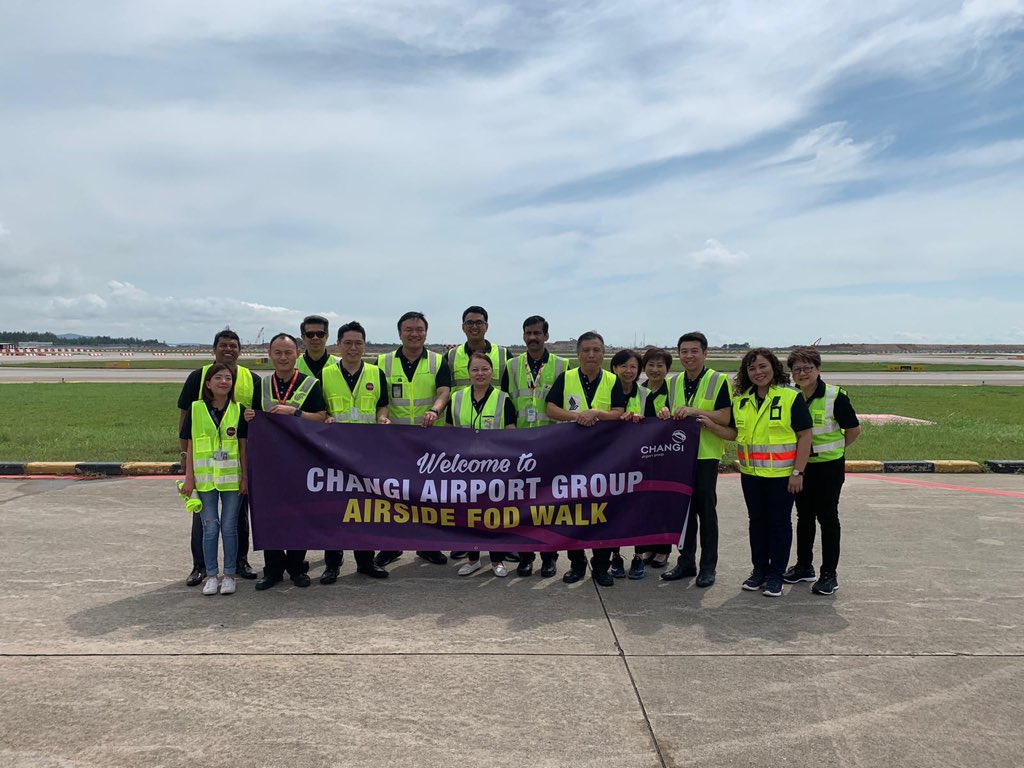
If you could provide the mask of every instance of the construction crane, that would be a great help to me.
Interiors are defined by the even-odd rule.
[[[265,327],[261,327],[258,332],[254,340],[249,344],[254,345],[263,345],[265,340],[264,339],[264,335]]]

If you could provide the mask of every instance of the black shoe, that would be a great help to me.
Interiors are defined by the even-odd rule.
[[[304,588],[310,586],[311,580],[307,573],[304,572],[291,577],[293,584],[297,587]]]
[[[450,559],[456,561],[468,558],[469,552],[467,551],[452,551],[449,555]]]
[[[356,570],[357,573],[376,579],[381,579],[389,577],[389,572],[383,568],[375,564],[365,567],[358,567]]]
[[[236,566],[236,575],[247,580],[253,580],[258,578],[257,574],[246,560],[239,560]]]
[[[533,571],[533,565],[532,561],[520,561],[516,569],[516,575],[520,577],[528,577],[532,575]]]
[[[767,597],[775,597],[782,596],[783,592],[783,578],[776,576],[772,576],[766,582],[763,591],[763,595]]]
[[[255,590],[262,591],[270,588],[282,581],[282,576],[275,574],[267,574],[265,570],[263,577],[258,580],[255,584]]]
[[[503,562],[520,562],[520,555],[516,552],[504,552]]]
[[[439,565],[443,565],[448,562],[448,558],[442,553],[438,551],[417,551],[415,555],[433,564]]]
[[[199,568],[194,568],[187,577],[186,581],[186,585],[190,587],[195,586],[204,581],[206,577],[206,573],[205,569]]]
[[[696,576],[698,572],[695,565],[687,563],[679,562],[676,566],[661,574],[660,578],[667,581],[673,581]]]
[[[814,582],[816,576],[814,567],[809,565],[801,565],[797,564],[786,570],[782,577],[785,582],[789,584],[793,584],[801,582]]]
[[[592,577],[595,582],[600,586],[605,587],[609,587],[614,586],[614,579],[610,573],[606,571],[601,572],[593,572]]]
[[[742,583],[742,589],[749,591],[756,591],[760,589],[766,584],[767,578],[763,572],[757,569],[754,569],[746,580]]]
[[[628,578],[632,580],[641,580],[645,578],[646,574],[646,564],[642,557],[634,556],[628,574]]]
[[[547,578],[554,577],[557,572],[556,560],[550,560],[542,563],[540,574],[542,578]]]
[[[380,567],[385,567],[394,562],[401,557],[403,551],[381,551],[374,556],[374,564]]]
[[[706,588],[711,586],[715,583],[716,579],[715,571],[702,569],[698,574],[695,583],[696,586],[700,588]]]
[[[335,583],[337,581],[339,574],[339,568],[326,568],[325,569],[319,580],[320,584],[327,585]]]
[[[811,589],[812,593],[820,595],[831,595],[835,593],[839,587],[836,574],[822,573],[816,582],[812,585]]]
[[[623,557],[619,556],[614,556],[611,561],[609,572],[613,578],[625,578],[626,574]]]
[[[565,572],[562,578],[563,582],[569,584],[575,583],[581,580],[585,577],[586,573],[585,569],[580,571],[570,568],[571,569]]]
[[[653,553],[650,553],[649,559],[645,554],[644,562],[648,567],[658,569],[666,567],[668,563],[668,559],[667,555],[664,559],[655,559],[659,556]]]

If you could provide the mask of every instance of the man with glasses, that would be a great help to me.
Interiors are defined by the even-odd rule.
[[[487,355],[492,364],[492,385],[498,389],[509,358],[508,348],[495,345],[486,339],[488,327],[488,313],[482,306],[473,305],[464,310],[462,317],[462,328],[467,340],[464,344],[451,348],[447,354],[447,364],[451,371],[453,390],[471,385],[469,374],[469,363],[471,355],[475,352],[481,352]],[[466,558],[469,553],[464,551],[453,551],[450,556],[455,560]],[[517,561],[520,557],[515,553],[504,553],[506,560]]]
[[[693,486],[683,541],[677,565],[661,575],[662,580],[671,581],[696,576],[695,586],[704,588],[715,584],[718,552],[717,485],[720,459],[724,456],[725,441],[708,429],[701,429]],[[721,426],[728,426],[732,411],[728,376],[706,367],[708,340],[702,332],[683,333],[677,344],[677,351],[684,370],[670,380],[669,387],[669,405],[658,414],[664,418],[682,419],[690,416],[705,415]],[[699,571],[695,559],[699,532],[701,553]]]
[[[227,365],[234,378],[234,397],[243,408],[251,405],[254,391],[260,387],[260,378],[250,370],[237,364],[241,351],[241,343],[237,333],[228,329],[216,333],[213,345],[214,362]],[[249,542],[248,496],[241,496],[237,528],[238,540],[236,575],[246,579],[256,579],[257,575],[248,562]],[[211,363],[191,372],[184,384],[178,399],[179,417],[178,430],[180,434],[186,416],[190,413],[192,403],[201,399],[202,382]],[[186,580],[186,586],[195,586],[202,582],[206,576],[203,553],[203,532],[201,515],[193,514],[191,540],[193,568]],[[180,440],[182,463],[187,455],[187,441]]]
[[[443,356],[425,348],[428,324],[423,312],[409,311],[400,317],[397,324],[401,344],[395,351],[378,355],[377,365],[384,373],[388,386],[388,420],[394,424],[417,425],[427,428],[434,425],[448,404],[452,384],[450,370]],[[399,559],[403,552],[385,550],[378,553],[374,561],[381,568]],[[447,557],[439,551],[417,551],[417,555],[429,562],[440,565],[447,563]]]

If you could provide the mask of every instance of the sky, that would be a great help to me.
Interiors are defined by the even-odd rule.
[[[797,2],[564,2],[465,0],[287,0],[93,0],[7,0],[0,5],[0,328],[206,342],[227,325],[248,340],[296,329],[303,315],[323,312],[334,324],[359,319],[373,342],[397,341],[396,319],[409,309],[428,315],[431,343],[460,341],[462,309],[481,304],[490,314],[489,338],[501,344],[519,342],[525,316],[544,315],[556,340],[596,328],[611,344],[673,344],[681,332],[702,329],[713,343],[882,342],[1024,343],[1024,0]]]

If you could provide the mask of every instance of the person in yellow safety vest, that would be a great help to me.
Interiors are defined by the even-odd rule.
[[[516,410],[511,397],[505,392],[493,386],[493,367],[488,355],[481,352],[473,352],[470,358],[469,373],[471,382],[469,386],[456,389],[451,399],[447,413],[447,422],[455,427],[475,429],[514,429],[516,425]],[[505,577],[508,573],[503,561],[507,558],[504,552],[490,551],[489,555],[493,574],[498,577]],[[480,551],[468,552],[468,559],[457,572],[461,576],[468,576],[480,569]]]
[[[192,403],[179,434],[186,443],[185,476],[182,493],[189,497],[195,490],[202,503],[202,512],[193,516],[201,518],[203,530],[204,565],[206,580],[202,591],[204,595],[233,594],[236,590],[237,547],[238,543],[237,525],[240,496],[247,492],[246,462],[247,424],[241,416],[241,408],[234,398],[234,375],[225,363],[215,363],[208,368],[203,380],[201,398]],[[223,580],[218,582],[218,538],[223,538],[224,563]]]
[[[626,398],[621,385],[612,372],[603,369],[605,346],[603,337],[595,331],[589,331],[580,335],[577,341],[577,355],[580,367],[569,369],[554,381],[546,399],[546,409],[550,419],[561,422],[573,422],[582,427],[591,427],[599,421],[612,421],[620,419],[625,410]],[[608,572],[612,550],[608,548],[594,548],[592,552],[591,568],[594,581],[601,586],[612,586],[615,582]],[[563,576],[563,582],[572,584],[585,577],[587,564],[585,550],[572,550],[568,552],[571,568]]]
[[[390,424],[387,414],[388,399],[387,382],[383,372],[377,366],[363,361],[365,350],[365,330],[360,323],[354,321],[341,326],[338,331],[338,343],[342,355],[338,364],[329,364],[322,369],[322,383],[328,411],[327,423],[367,423]],[[355,550],[356,572],[374,578],[387,578],[389,572],[373,562],[374,550]],[[325,569],[320,578],[320,584],[331,584],[337,581],[342,561],[341,551],[325,551]]]
[[[324,367],[338,364],[338,358],[334,355],[327,352],[327,346],[329,334],[329,320],[319,315],[309,315],[300,323],[300,334],[306,349],[297,362],[298,370],[308,376],[313,376],[322,382],[322,371]]]
[[[488,312],[482,307],[474,305],[464,310],[462,317],[462,328],[467,340],[464,344],[449,349],[446,355],[447,362],[451,372],[453,389],[467,386],[471,383],[468,370],[470,355],[474,352],[481,352],[486,354],[492,362],[493,370],[493,386],[498,387],[509,357],[507,348],[495,345],[486,339],[488,327]]]
[[[234,397],[241,406],[247,407],[251,404],[254,389],[259,386],[260,378],[249,369],[237,363],[241,350],[241,342],[237,333],[226,328],[216,334],[213,343],[214,363],[227,365],[235,381]],[[248,495],[242,495],[238,517],[238,559],[236,575],[248,579],[255,579],[257,575],[248,562],[249,544]],[[202,397],[202,384],[212,364],[208,364],[192,371],[187,378],[178,397],[179,421],[178,427],[179,433],[193,403]],[[191,546],[193,568],[186,580],[186,586],[196,586],[205,579],[202,524],[199,514],[192,517]],[[181,460],[185,460],[186,440],[180,440]]]
[[[527,351],[507,361],[500,387],[513,398],[517,414],[517,428],[536,428],[555,424],[547,415],[546,397],[555,379],[568,368],[568,361],[551,353],[546,346],[549,336],[549,324],[543,316],[533,315],[523,321],[523,340]],[[519,562],[515,573],[520,577],[532,576],[536,552],[518,552]],[[541,552],[541,576],[545,579],[557,574],[557,552]]]
[[[856,441],[861,432],[859,421],[845,389],[825,383],[820,376],[822,358],[816,349],[808,347],[794,348],[787,359],[787,365],[808,406],[812,421],[812,449],[804,480],[803,490],[796,498],[797,520],[797,562],[782,576],[787,584],[813,580],[811,590],[813,594],[832,595],[838,588],[837,569],[840,552],[841,530],[838,505],[845,477],[845,450]],[[816,581],[813,563],[813,551],[817,520],[821,527],[822,567]]]
[[[656,418],[668,402],[668,386],[666,378],[673,359],[669,352],[652,346],[646,350],[640,361],[640,367],[646,377],[645,387],[647,392],[643,414],[643,418]],[[649,545],[635,547],[632,561],[628,571],[628,579],[640,580],[646,577],[647,564],[660,568],[664,566],[671,550],[671,545]],[[617,576],[614,556],[610,571],[613,576]],[[612,366],[621,380],[621,373]],[[632,418],[636,419],[636,414],[631,414]]]
[[[622,420],[638,423],[644,419],[650,391],[638,383],[642,357],[634,350],[626,348],[620,350],[614,354],[610,362],[611,371],[615,374],[626,398],[625,410],[621,417]],[[620,547],[611,548],[609,574],[614,578],[623,578],[627,576]],[[634,561],[639,560],[634,554]]]
[[[326,418],[326,407],[320,382],[313,376],[302,373],[296,366],[298,354],[297,340],[288,333],[279,333],[270,339],[269,356],[274,367],[273,375],[265,378],[254,395],[252,407],[245,410],[244,418],[249,422],[255,417],[256,411],[262,411],[275,416],[300,418],[312,421],[323,422]],[[265,566],[262,578],[256,582],[255,589],[263,591],[283,580],[283,575],[286,570],[296,587],[308,587],[310,583],[305,560],[306,550],[265,550],[264,555]]]
[[[425,348],[428,326],[427,320],[421,312],[412,311],[402,314],[397,323],[401,344],[395,351],[378,355],[377,366],[383,370],[388,383],[389,398],[388,417],[392,424],[417,425],[428,428],[434,425],[448,403],[452,383],[450,370],[444,357]],[[380,567],[384,567],[398,559],[403,552],[383,550],[376,555],[374,562]],[[438,551],[416,551],[418,556],[432,563],[440,565],[447,563],[447,557]]]
[[[696,576],[695,586],[706,589],[715,583],[718,558],[719,531],[717,509],[717,486],[720,463],[725,453],[725,441],[708,430],[701,430],[693,487],[677,565],[661,575],[662,580],[673,581]],[[701,331],[692,331],[682,335],[677,344],[677,352],[684,371],[670,380],[669,405],[660,415],[678,420],[705,414],[722,426],[728,425],[732,412],[729,380],[727,375],[707,367],[708,340]],[[700,542],[699,570],[696,556],[698,537]]]
[[[737,441],[737,452],[741,473],[741,486],[749,517],[749,537],[753,570],[742,586],[743,590],[754,591],[761,589],[766,597],[780,597],[792,540],[791,514],[795,495],[801,493],[812,442],[812,421],[806,403],[798,390],[788,386],[790,380],[775,354],[770,349],[756,348],[747,352],[742,359],[736,377],[730,424],[724,427],[704,412],[696,416],[702,430],[707,429],[723,439]]]

